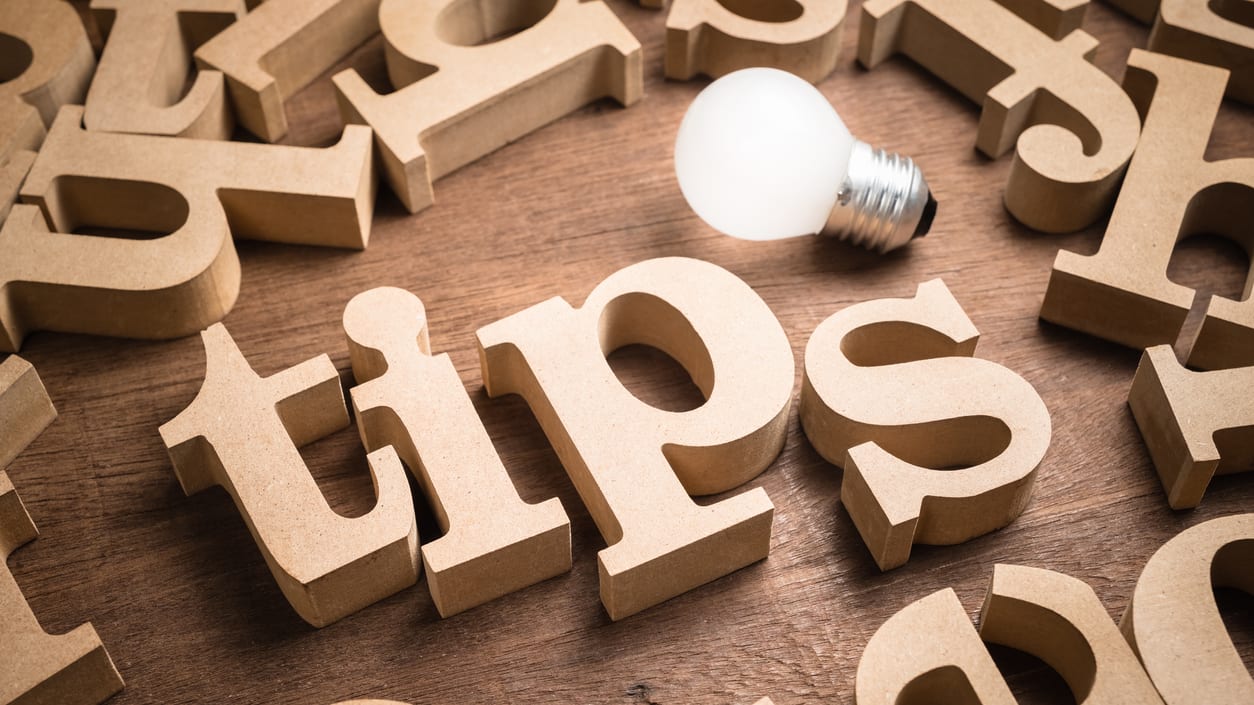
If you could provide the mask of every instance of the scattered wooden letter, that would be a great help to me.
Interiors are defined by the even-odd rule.
[[[84,623],[65,635],[48,635],[41,627],[6,564],[7,558],[20,547],[36,538],[38,532],[4,469],[56,416],[56,411],[37,373],[29,363],[14,355],[0,363],[0,530],[0,633],[3,637],[3,656],[0,660],[0,705],[19,705],[27,703],[56,703],[60,705],[95,705],[122,689],[124,683],[92,626]]]
[[[390,81],[397,91],[380,96],[352,69],[333,77],[345,122],[368,124],[374,129],[387,181],[411,214],[433,204],[433,181],[598,98],[611,96],[624,105],[632,104],[642,96],[643,73],[640,44],[601,0],[529,0],[499,6],[466,0],[439,0],[415,4],[406,0],[383,0],[379,12]]]
[[[319,149],[85,131],[80,127],[82,107],[65,107],[59,115],[22,189],[22,200],[41,206],[16,205],[0,231],[0,351],[17,351],[27,333],[37,329],[139,338],[168,338],[189,335],[221,319],[235,302],[239,288],[240,267],[231,237],[353,248],[365,248],[372,217],[374,186],[370,129],[349,125],[337,146]],[[70,234],[82,225],[170,233],[154,239],[128,239]]]
[[[17,150],[10,153],[7,159],[0,157],[0,226],[7,218],[10,210],[16,201],[21,186],[28,172],[36,157],[36,153],[28,150]]]
[[[1169,505],[1174,509],[1196,508],[1214,475],[1254,470],[1254,406],[1249,393],[1254,386],[1254,367],[1198,373],[1181,366],[1170,346],[1157,346],[1145,350],[1129,393],[1129,404],[1166,492]]]
[[[1061,250],[1056,258],[1040,313],[1043,319],[1134,348],[1173,343],[1179,335],[1196,292],[1167,278],[1167,268],[1177,240],[1195,233],[1215,233],[1248,244],[1249,223],[1254,221],[1254,157],[1207,161],[1204,157],[1211,126],[1220,107],[1227,72],[1221,69],[1133,49],[1123,83],[1145,116],[1145,127],[1099,251],[1087,257]],[[1203,323],[1188,358],[1189,367],[1211,369],[1254,365],[1254,299],[1250,298],[1251,277],[1241,302],[1212,296]]]
[[[612,619],[625,617],[767,557],[774,506],[760,487],[704,507],[688,497],[728,491],[759,475],[779,453],[784,443],[795,371],[789,342],[777,319],[757,294],[736,276],[712,264],[685,258],[652,259],[620,270],[598,285],[579,309],[556,297],[478,330],[482,373],[488,395],[521,394],[530,405],[609,546],[599,553],[601,599]],[[619,382],[605,356],[628,344],[646,344],[664,351],[684,366],[707,400],[699,409],[680,413],[658,410],[635,397]]]
[[[37,150],[60,105],[82,102],[96,65],[90,42],[75,9],[67,2],[43,0],[5,0],[0,6],[0,55],[4,56],[4,75],[0,85],[0,177],[7,184],[10,178],[7,164],[17,150]],[[5,215],[0,211],[0,222]]]
[[[159,429],[181,486],[188,495],[221,484],[234,499],[281,590],[301,617],[320,628],[417,582],[419,568],[416,520],[404,468],[393,448],[383,448],[368,455],[378,502],[368,514],[350,520],[332,511],[299,454],[299,448],[350,424],[337,372],[325,354],[263,380],[252,370],[224,326],[218,323],[202,333],[207,357],[205,381],[191,405]]]
[[[1091,587],[1083,581],[1054,571],[1015,565],[996,565],[981,612],[979,634],[985,642],[999,644],[1036,656],[1063,677],[1077,702],[1087,705],[1163,705],[1161,700],[1134,653]]]
[[[866,68],[873,68],[900,51],[982,106],[976,148],[989,157],[998,158],[1018,144],[1005,191],[1005,205],[1013,216],[1029,227],[1046,232],[1067,232],[1082,229],[1105,215],[1117,192],[1121,178],[1138,141],[1139,121],[1133,104],[1113,80],[1086,60],[1096,50],[1097,40],[1079,29],[1056,41],[993,0],[871,0],[864,5],[857,58]],[[1055,22],[1065,22],[1065,12]]]
[[[379,0],[269,0],[195,50],[198,66],[219,71],[225,76],[237,120],[247,129],[268,142],[275,142],[287,134],[288,126],[283,107],[284,101],[379,31],[378,14]]]
[[[1090,0],[997,0],[998,3],[1010,10],[1036,28],[1056,40],[1060,40],[1075,30],[1081,28]]]
[[[0,430],[0,469],[4,468],[56,418],[57,413],[38,374],[32,365],[18,356],[10,356],[0,363]]]
[[[836,68],[848,0],[807,0],[782,2],[769,0],[674,0],[666,21],[665,72],[668,78],[687,80],[701,74],[715,78],[743,68],[767,66],[788,71],[817,84]]]
[[[946,587],[909,605],[888,619],[869,640],[857,668],[854,698],[856,705],[897,705],[910,702],[958,702],[983,705],[1016,705],[1016,701],[976,631],[955,592]]]
[[[800,416],[805,434],[824,459],[844,468],[841,499],[880,568],[886,570],[905,564],[913,543],[944,545],[960,543],[1007,525],[1026,508],[1037,469],[1050,443],[1051,425],[1048,410],[1032,386],[1017,374],[995,363],[973,358],[979,333],[941,280],[920,284],[915,298],[878,300],[858,304],[832,315],[818,326],[806,346]]]
[[[1148,41],[1148,50],[1226,68],[1231,72],[1226,93],[1228,97],[1249,104],[1254,104],[1254,4],[1240,0],[1163,0]]]
[[[1214,587],[1236,588],[1254,596],[1254,514],[1241,514],[1211,520],[1187,529],[1167,542],[1152,556],[1140,576],[1121,623],[1122,631],[1136,652],[1166,705],[1247,705],[1254,701],[1254,681],[1230,638],[1215,601]]]
[[[425,309],[418,297],[403,289],[384,287],[360,293],[349,302],[343,317],[357,386],[350,391],[362,441],[368,451],[391,446],[409,466],[435,510],[436,517],[445,535],[421,547],[432,598],[441,616],[448,617],[571,569],[570,525],[557,497],[533,506],[521,501],[447,355],[432,356]]]
[[[234,121],[227,98],[222,74],[216,71],[200,71],[184,96],[184,89],[195,48],[245,13],[244,0],[91,0],[92,13],[105,41],[97,73],[87,94],[84,124],[92,130],[226,140],[232,135]]]

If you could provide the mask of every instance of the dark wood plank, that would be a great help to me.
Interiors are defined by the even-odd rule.
[[[907,250],[882,258],[817,238],[756,245],[717,235],[692,215],[677,190],[669,158],[675,129],[686,105],[704,84],[662,80],[663,14],[613,0],[612,7],[645,45],[647,96],[630,110],[605,102],[581,110],[437,182],[437,206],[410,218],[391,194],[380,195],[370,249],[360,254],[243,242],[243,291],[226,324],[258,371],[267,375],[326,351],[351,383],[340,315],[351,295],[376,285],[413,289],[427,303],[434,349],[449,352],[513,478],[528,501],[558,495],[573,520],[575,568],[563,576],[448,620],[439,620],[423,583],[320,631],[303,624],[280,595],[233,504],[221,489],[185,499],[175,481],[156,429],[192,400],[204,372],[199,339],[151,343],[48,334],[34,334],[22,352],[39,370],[62,415],[9,470],[43,535],[9,562],[44,627],[58,634],[90,619],[128,682],[114,703],[330,703],[354,697],[392,698],[410,703],[748,703],[769,694],[780,704],[851,701],[855,668],[869,635],[896,610],[933,590],[952,585],[974,614],[997,561],[1057,569],[1090,582],[1117,619],[1148,556],[1176,532],[1210,518],[1254,509],[1254,480],[1243,475],[1219,479],[1196,512],[1169,511],[1124,400],[1139,354],[1037,321],[1051,262],[1058,248],[1093,252],[1102,228],[1063,237],[1033,233],[1013,222],[1000,203],[1010,159],[989,161],[972,150],[978,109],[902,58],[869,73],[854,65],[858,3],[847,22],[843,62],[821,87],[862,139],[913,155],[924,167],[942,205],[933,233]],[[764,487],[778,507],[770,559],[617,624],[609,622],[598,602],[595,556],[603,542],[526,406],[517,397],[490,401],[483,393],[473,333],[479,327],[556,294],[578,304],[601,278],[630,263],[668,254],[714,261],[746,279],[779,315],[799,358],[811,330],[830,313],[860,300],[913,294],[917,282],[942,276],[983,333],[979,354],[1016,370],[1036,386],[1052,412],[1055,436],[1028,511],[1008,529],[955,548],[917,548],[907,567],[879,574],[838,501],[840,472],[817,457],[794,422],[784,454],[752,485]],[[333,507],[351,516],[374,502],[359,441],[350,428],[310,447],[304,453]],[[1247,262],[1239,251],[1203,238],[1173,261],[1172,276],[1207,292],[1238,296]],[[691,402],[692,389],[675,367],[634,349],[613,357],[618,370],[644,395],[670,403]],[[1118,79],[1130,47],[1145,45],[1147,30],[1102,5],[1093,5],[1085,28],[1103,40],[1096,62]],[[295,144],[325,144],[341,129],[328,77],[292,99]],[[1055,702],[1066,688],[1036,660],[998,653],[1024,703]],[[1211,140],[1214,158],[1254,153],[1254,111],[1226,103]],[[1254,599],[1224,595],[1225,614],[1248,664],[1254,656]],[[349,60],[370,76],[383,72],[377,37]]]

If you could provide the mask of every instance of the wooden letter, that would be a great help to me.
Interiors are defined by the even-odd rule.
[[[1161,700],[1138,660],[1090,586],[1075,578],[1053,571],[1014,565],[996,565],[980,617],[980,636],[986,642],[999,644],[1034,655],[1058,672],[1067,683],[1077,703],[1088,705],[1161,705]]]
[[[57,413],[36,370],[27,362],[18,356],[10,356],[0,364],[0,430],[0,469],[4,468],[56,418]]]
[[[1060,250],[1055,261],[1041,311],[1041,318],[1134,348],[1173,343],[1180,333],[1196,291],[1168,280],[1166,272],[1176,241],[1195,233],[1215,233],[1248,245],[1249,223],[1254,221],[1254,157],[1207,162],[1204,156],[1212,124],[1221,102],[1227,71],[1134,49],[1129,57],[1125,86],[1145,114],[1145,129],[1099,251],[1090,257]],[[1213,296],[1188,359],[1189,367],[1210,369],[1254,365],[1254,299],[1249,298],[1254,281],[1251,276],[1241,301]]]
[[[978,150],[995,159],[1019,143],[1006,187],[1005,204],[1012,215],[1029,227],[1048,232],[1067,232],[1082,229],[1106,214],[1137,143],[1139,123],[1135,107],[1115,82],[1085,59],[1093,54],[1098,41],[1084,31],[1073,31],[1057,42],[993,0],[872,0],[863,6],[858,58],[865,67],[874,68],[895,53],[902,52],[972,100],[983,104],[976,144]]]
[[[603,2],[578,0],[525,0],[501,5],[464,0],[383,0],[379,13],[390,79],[397,91],[380,96],[352,69],[333,77],[345,122],[369,124],[375,131],[387,180],[411,214],[433,204],[432,181],[449,173],[598,98],[612,96],[625,106],[634,103],[642,94],[643,77],[640,44]]]
[[[92,626],[84,623],[65,635],[55,636],[44,633],[5,562],[20,547],[36,538],[38,532],[6,473],[0,470],[0,635],[3,639],[3,656],[0,660],[0,705],[55,703],[62,705],[95,705],[122,689],[123,682]],[[0,468],[7,466],[57,415],[37,373],[30,364],[13,355],[0,365]]]
[[[869,640],[857,668],[855,688],[855,705],[901,705],[914,702],[950,702],[974,705],[1017,705],[1014,698],[953,590],[945,588],[915,602],[890,617]]]
[[[1144,24],[1148,25],[1154,22],[1159,8],[1160,0],[1104,0],[1107,4],[1111,5]]]
[[[95,67],[95,58],[88,38],[75,10],[69,3],[45,0],[6,0],[0,4],[0,148],[0,177],[7,181],[5,164],[17,150],[36,150],[61,104],[82,102]]]
[[[351,392],[358,427],[367,451],[391,445],[412,470],[435,510],[436,517],[445,535],[421,548],[427,579],[435,605],[444,618],[569,570],[571,566],[570,524],[557,497],[534,506],[521,501],[447,355],[431,356],[426,312],[419,298],[400,288],[375,288],[353,297],[343,316],[357,385]]]
[[[1242,514],[1215,519],[1192,527],[1168,541],[1149,560],[1138,581],[1121,623],[1122,632],[1136,651],[1166,705],[1247,705],[1254,702],[1254,681],[1233,644],[1215,602],[1213,587],[1236,588],[1254,596],[1254,514]]]
[[[1146,349],[1141,359],[1129,395],[1129,404],[1167,494],[1168,502],[1173,509],[1189,509],[1198,505],[1214,475],[1254,470],[1254,406],[1250,402],[1250,391],[1254,386],[1254,367],[1200,373],[1185,369],[1178,361],[1170,345]]]
[[[183,90],[192,61],[192,50],[245,13],[243,0],[92,0],[91,7],[101,32],[107,39],[97,73],[86,99],[85,126],[94,130],[228,140],[233,129],[233,118],[228,105],[222,74],[216,71],[201,71],[184,97]]]
[[[1010,10],[1040,31],[1056,40],[1060,40],[1081,26],[1090,0],[995,0],[1000,4]]]
[[[378,501],[367,515],[350,519],[331,511],[297,449],[350,424],[336,370],[325,354],[263,380],[252,370],[223,325],[217,324],[202,333],[207,357],[206,378],[195,400],[175,418],[159,429],[181,486],[188,495],[221,484],[234,499],[281,590],[302,618],[320,628],[415,583],[419,572],[416,521],[403,465],[392,448],[384,448],[368,455]]]
[[[935,280],[919,285],[916,297],[865,302],[836,313],[819,325],[806,346],[800,416],[806,436],[825,459],[845,469],[840,498],[882,571],[905,564],[913,543],[944,545],[960,543],[1005,526],[1026,508],[1036,471],[1050,443],[1051,425],[1048,410],[1032,386],[1012,371],[988,361],[973,358],[979,333],[942,281]]]
[[[580,309],[556,297],[478,330],[482,370],[488,395],[521,394],[534,412],[608,544],[599,554],[601,599],[612,619],[623,618],[767,557],[774,506],[760,487],[704,507],[688,497],[732,490],[761,473],[779,453],[784,442],[794,374],[791,349],[784,331],[765,303],[742,280],[714,265],[685,257],[649,260],[618,271],[595,288]],[[611,351],[636,342],[663,350],[684,366],[707,400],[699,409],[680,413],[659,410],[639,400],[620,383],[605,358]]]
[[[806,0],[802,3],[765,0],[674,0],[666,22],[665,74],[669,78],[687,80],[702,74],[715,78],[742,68],[767,66],[789,71],[817,84],[836,68],[847,0]]]
[[[1249,104],[1254,104],[1254,5],[1247,0],[1164,0],[1148,40],[1148,50],[1226,68],[1231,72],[1227,90],[1227,97]]]
[[[286,99],[311,82],[379,30],[378,15],[379,0],[269,0],[201,46],[194,54],[199,66],[220,71],[225,76],[237,119],[245,128],[268,142],[275,142],[287,134],[288,126],[282,105]]]
[[[349,126],[335,147],[319,149],[93,132],[80,129],[81,108],[63,108],[22,189],[22,199],[42,206],[17,205],[0,231],[0,351],[16,351],[29,331],[38,329],[140,338],[168,338],[188,335],[223,318],[238,296],[240,271],[231,237],[353,248],[365,247],[372,216],[374,186],[369,128]],[[143,230],[170,234],[145,241],[69,234],[82,225]]]

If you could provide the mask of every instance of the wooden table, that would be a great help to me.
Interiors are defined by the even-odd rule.
[[[856,666],[868,637],[895,611],[934,590],[952,585],[974,615],[998,561],[1050,568],[1087,580],[1118,619],[1148,556],[1175,533],[1207,519],[1254,509],[1254,478],[1218,478],[1196,512],[1171,512],[1125,402],[1139,353],[1039,322],[1037,315],[1056,250],[1096,251],[1102,227],[1063,237],[1032,232],[1012,221],[1000,201],[1010,159],[988,160],[973,150],[978,108],[903,58],[868,73],[853,63],[859,7],[850,7],[841,66],[821,87],[861,139],[911,155],[922,164],[941,206],[931,235],[886,258],[814,237],[761,245],[718,235],[691,214],[675,185],[670,152],[679,118],[704,82],[674,83],[662,79],[664,14],[609,0],[645,48],[646,98],[627,110],[605,101],[565,118],[437,182],[437,206],[412,217],[383,189],[368,250],[362,253],[242,242],[243,292],[225,322],[256,370],[267,376],[325,351],[352,384],[340,316],[352,295],[380,284],[409,288],[427,303],[434,350],[449,352],[512,477],[528,502],[559,496],[572,520],[574,571],[445,621],[438,618],[423,583],[319,631],[303,623],[283,599],[234,505],[220,488],[186,499],[175,480],[156,428],[190,403],[202,380],[205,357],[198,337],[155,343],[36,333],[21,352],[42,374],[61,417],[8,469],[43,536],[11,557],[10,566],[44,627],[57,634],[91,620],[128,684],[110,703],[283,703],[324,705],[355,697],[389,698],[410,703],[750,703],[767,694],[778,703],[850,703]],[[1052,413],[1054,436],[1027,512],[1008,528],[958,547],[917,547],[907,566],[881,575],[838,500],[841,472],[814,453],[794,418],[782,457],[751,485],[764,487],[777,507],[770,559],[618,623],[610,623],[598,600],[596,554],[604,543],[526,405],[517,397],[489,400],[483,392],[474,335],[477,328],[556,294],[578,304],[603,277],[633,262],[672,254],[706,259],[741,275],[773,308],[791,338],[798,363],[810,332],[828,315],[858,301],[912,295],[918,282],[942,277],[983,334],[978,354],[1015,370],[1036,386]],[[333,509],[358,516],[374,503],[358,432],[350,427],[303,451]],[[1208,292],[1239,296],[1247,264],[1242,252],[1217,238],[1186,244],[1172,266],[1173,279]],[[610,359],[631,390],[663,406],[699,404],[700,396],[678,365],[658,353],[628,348]],[[328,74],[290,102],[296,144],[329,144],[341,130]],[[1118,79],[1130,47],[1145,45],[1147,29],[1096,3],[1084,27],[1102,41],[1096,63]],[[1068,701],[1062,681],[1035,659],[996,649],[1023,703]],[[1254,111],[1226,102],[1211,141],[1211,158],[1254,154]],[[1248,664],[1254,655],[1254,597],[1222,595],[1221,605]],[[383,79],[378,37],[345,62]],[[438,536],[428,509],[420,506],[423,539]]]

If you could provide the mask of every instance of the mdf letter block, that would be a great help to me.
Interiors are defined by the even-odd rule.
[[[1227,71],[1134,49],[1129,57],[1125,86],[1146,115],[1142,136],[1098,252],[1090,257],[1060,250],[1055,261],[1040,314],[1043,319],[1137,349],[1176,341],[1195,296],[1195,290],[1168,280],[1167,270],[1176,242],[1195,233],[1225,235],[1248,249],[1254,244],[1248,224],[1254,220],[1254,157],[1207,161],[1204,156],[1212,123],[1220,107]],[[1254,276],[1248,281],[1241,302],[1213,296],[1187,362],[1190,367],[1208,369],[1254,365],[1254,301],[1250,297]]]
[[[244,0],[92,0],[91,9],[106,41],[96,76],[87,95],[85,122],[87,129],[95,130],[224,140],[230,138],[234,122],[227,100],[223,75],[216,71],[200,71],[185,96],[183,90],[192,62],[192,50],[245,13]]]
[[[374,188],[370,129],[349,125],[337,146],[319,149],[85,131],[80,127],[81,107],[65,107],[59,115],[22,189],[22,199],[40,206],[16,205],[0,231],[0,351],[17,351],[27,333],[34,329],[154,339],[188,336],[221,319],[232,308],[239,291],[240,268],[231,237],[364,249],[371,224]],[[128,239],[70,234],[82,225],[169,233],[153,239]]]
[[[234,500],[283,593],[301,617],[319,628],[416,583],[419,569],[416,520],[403,466],[393,448],[383,448],[367,456],[377,495],[376,507],[361,517],[348,519],[331,510],[299,453],[299,448],[349,425],[338,374],[325,354],[263,380],[253,371],[223,325],[217,324],[202,333],[207,357],[206,376],[198,395],[184,411],[160,429],[180,484],[189,496],[216,484],[225,488]]]
[[[888,619],[869,640],[857,668],[854,698],[856,705],[898,705],[917,702],[959,702],[971,705],[1016,705],[1016,701],[953,590],[947,587],[915,602]]]
[[[1242,514],[1215,519],[1189,528],[1167,542],[1150,558],[1139,579],[1121,623],[1123,633],[1140,657],[1141,661],[1166,705],[1247,705],[1254,701],[1254,681],[1231,640],[1215,600],[1214,587],[1236,588],[1254,596],[1254,514]]]
[[[838,60],[840,42],[847,5],[846,0],[807,0],[801,4],[773,2],[769,0],[741,0],[737,3],[726,3],[719,0],[674,0],[666,22],[665,74],[671,79],[688,80],[700,73],[715,78],[743,68],[765,66],[786,70],[815,84],[834,71]],[[790,7],[801,8],[798,16],[788,12]]]
[[[12,553],[38,536],[38,532],[6,473],[0,471],[0,634],[3,638],[3,656],[0,660],[0,705],[96,705],[122,689],[123,682],[111,659],[91,624],[84,624],[63,635],[49,635],[41,627],[5,562]]]
[[[599,553],[601,599],[612,619],[623,618],[767,557],[774,506],[760,487],[703,507],[688,497],[728,491],[759,475],[782,450],[795,371],[788,339],[771,310],[743,281],[720,267],[691,258],[652,259],[620,270],[598,285],[579,309],[556,297],[478,330],[482,370],[488,395],[521,394],[531,407],[609,546]],[[660,410],[638,399],[620,383],[605,356],[628,344],[645,344],[666,352],[684,367],[707,399],[700,408],[680,413]]]
[[[1111,5],[1144,24],[1148,25],[1154,22],[1159,9],[1160,0],[1104,0],[1107,4]]]
[[[632,104],[642,96],[643,71],[639,42],[601,0],[521,0],[507,5],[456,0],[383,0],[379,12],[389,77],[397,91],[380,96],[352,69],[333,77],[345,122],[368,124],[374,129],[388,183],[412,214],[433,204],[433,181],[599,98],[611,96],[624,105]]]
[[[379,30],[378,15],[379,0],[269,0],[195,50],[198,66],[219,71],[225,76],[237,120],[249,131],[269,142],[276,142],[288,132],[288,125],[283,106],[285,100],[307,85]]]
[[[10,170],[5,165],[18,150],[37,150],[60,105],[82,102],[96,65],[90,42],[75,10],[69,3],[49,0],[5,0],[0,6],[0,71],[5,74],[0,82],[0,174],[8,183]]]
[[[1254,387],[1254,367],[1200,373],[1189,370],[1180,365],[1171,346],[1158,346],[1146,350],[1141,359],[1129,395],[1129,404],[1173,509],[1196,508],[1214,475],[1254,470],[1254,404],[1249,393]]]
[[[444,535],[421,548],[432,598],[442,617],[447,617],[571,569],[570,525],[557,497],[534,506],[521,501],[447,355],[432,356],[423,302],[406,290],[385,287],[369,290],[352,298],[343,316],[357,385],[351,393],[358,428],[368,451],[391,445],[409,466],[433,506]]]
[[[877,300],[854,305],[829,317],[815,330],[806,347],[800,417],[810,443],[828,461],[845,468],[840,498],[882,571],[905,564],[913,543],[955,545],[1007,525],[1026,508],[1038,467],[1051,441],[1050,413],[1032,386],[1017,374],[993,362],[973,358],[979,333],[940,279],[920,284],[915,298]]]
[[[1226,68],[1231,72],[1227,90],[1228,97],[1249,104],[1254,104],[1254,6],[1246,0],[1163,0],[1148,41],[1148,50]]]
[[[874,68],[896,53],[905,54],[982,107],[976,142],[977,150],[994,159],[1017,147],[1005,191],[1005,205],[1012,215],[1027,226],[1050,233],[1080,230],[1103,217],[1112,203],[1130,157],[1136,149],[1140,124],[1134,105],[1115,82],[1087,60],[1096,49],[1097,39],[1078,29],[1057,41],[993,0],[872,0],[864,5],[857,58],[866,68]]]
[[[6,158],[0,158],[0,226],[6,220],[11,209],[17,199],[20,188],[36,157],[36,153],[28,150],[15,150]]]
[[[1081,580],[1053,571],[1014,565],[996,565],[981,612],[979,633],[984,642],[995,643],[1034,655],[1059,673],[1067,683],[1077,703],[1088,705],[1161,705],[1161,700],[1137,658],[1091,587]]]
[[[56,418],[57,413],[35,368],[22,358],[15,356],[10,356],[0,363],[0,430],[0,469],[4,468]]]

